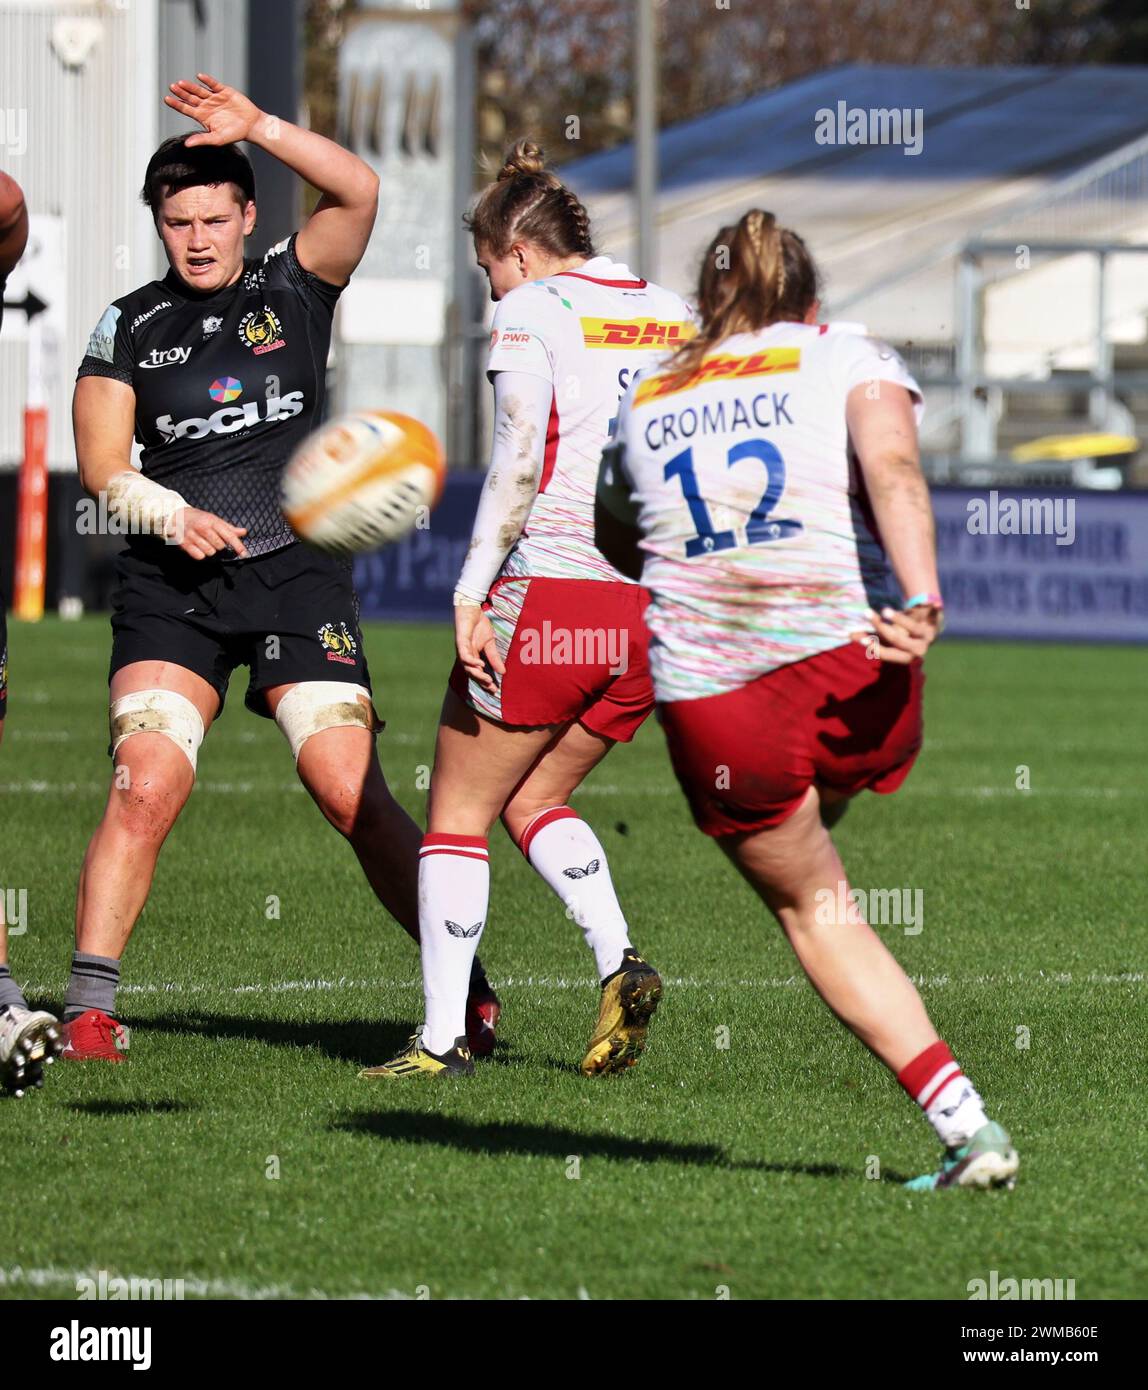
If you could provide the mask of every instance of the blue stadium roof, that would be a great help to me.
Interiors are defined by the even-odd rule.
[[[716,229],[754,205],[767,207],[806,237],[826,272],[830,307],[896,270],[897,266],[974,231],[1057,180],[1148,132],[1148,66],[940,68],[849,65],[819,73],[697,119],[671,126],[660,134],[659,259],[657,279],[688,292],[700,254]],[[632,261],[631,144],[565,164],[562,175],[585,197],[594,216],[599,245]],[[841,103],[848,112],[895,108],[921,114],[920,153],[909,154],[903,145],[818,143],[817,134]],[[949,336],[952,322],[938,299],[927,311],[928,326],[908,321],[921,307],[884,301],[891,321],[870,326],[897,338],[914,334],[939,340]]]

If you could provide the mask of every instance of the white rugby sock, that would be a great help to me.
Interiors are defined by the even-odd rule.
[[[595,958],[599,980],[615,972],[621,965],[623,952],[630,944],[628,926],[614,890],[605,851],[590,826],[566,805],[539,812],[526,826],[519,846],[531,865],[565,904],[569,915],[581,927]]]
[[[423,1045],[428,1051],[442,1055],[465,1033],[465,1016],[471,970],[485,924],[489,894],[488,841],[482,837],[428,833],[422,841],[419,869],[419,907],[420,949],[426,1011]]]
[[[921,1108],[946,1148],[961,1147],[988,1121],[982,1099],[972,1084],[962,1072],[946,1043],[939,1041],[926,1049],[897,1074],[899,1082]]]

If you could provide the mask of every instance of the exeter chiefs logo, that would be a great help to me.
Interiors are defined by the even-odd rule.
[[[318,632],[318,637],[326,653],[327,660],[343,664],[354,665],[357,652],[357,642],[345,623],[341,622],[336,630],[335,624],[327,623]]]
[[[249,312],[242,320],[238,331],[241,341],[259,355],[279,349],[286,345],[282,335],[282,324],[273,311],[265,305],[261,310]]]

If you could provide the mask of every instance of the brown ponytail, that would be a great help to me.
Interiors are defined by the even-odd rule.
[[[577,255],[594,256],[589,215],[579,198],[545,167],[543,151],[536,143],[521,139],[509,150],[495,181],[486,187],[464,220],[477,246],[489,248],[497,256],[504,256],[516,241],[529,241],[557,259]]]
[[[703,326],[670,360],[667,369],[675,379],[690,375],[721,341],[736,334],[755,331],[779,321],[802,322],[819,295],[818,271],[802,239],[792,230],[778,226],[774,215],[755,208],[743,216],[737,224],[723,227],[707,249],[698,282],[697,307]]]

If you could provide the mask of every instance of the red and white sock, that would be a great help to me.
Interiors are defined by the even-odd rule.
[[[427,833],[420,849],[418,894],[419,903],[420,950],[426,1012],[422,1046],[439,1055],[448,1051],[459,1037],[465,1036],[465,1012],[472,966],[484,928],[489,898],[488,844],[486,838],[453,834]]]
[[[923,1051],[898,1074],[898,1081],[922,1109],[946,1148],[959,1147],[969,1140],[987,1121],[982,1100],[970,1081],[965,1077],[946,1043],[938,1041]]]
[[[541,811],[526,824],[519,846],[530,864],[566,905],[569,915],[581,927],[595,959],[599,979],[603,979],[621,967],[623,951],[630,946],[628,926],[615,893],[604,848],[588,824],[566,805]]]

